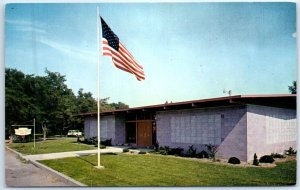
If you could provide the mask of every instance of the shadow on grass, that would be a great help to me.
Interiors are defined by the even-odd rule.
[[[96,165],[86,159],[82,158],[86,156],[78,156],[77,158],[87,163],[92,166],[96,166]]]
[[[97,165],[93,163],[86,159],[83,158],[90,155],[81,155],[83,156],[78,156],[77,158],[87,163],[92,166],[96,166]],[[117,155],[119,154],[108,152],[110,153],[101,153],[101,155]]]

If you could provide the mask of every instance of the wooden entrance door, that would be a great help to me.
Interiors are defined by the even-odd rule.
[[[137,122],[137,145],[143,147],[151,146],[152,144],[152,121],[143,121],[141,122]]]

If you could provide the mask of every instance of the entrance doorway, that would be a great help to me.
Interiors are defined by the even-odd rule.
[[[130,144],[132,146],[145,147],[149,147],[153,145],[156,141],[156,131],[155,116],[155,112],[147,111],[143,111],[141,112],[136,112],[128,113],[127,112],[125,120],[126,119],[125,135],[126,143]]]
[[[152,146],[152,121],[141,121],[137,122],[137,146],[144,147]]]

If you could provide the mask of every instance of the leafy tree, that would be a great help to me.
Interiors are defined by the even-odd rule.
[[[100,108],[100,112],[112,111],[118,109],[125,109],[129,108],[129,106],[122,102],[114,103],[108,103],[109,97],[102,99],[100,99],[100,103],[101,107]]]
[[[53,134],[62,133],[64,128],[72,125],[73,119],[73,115],[76,109],[76,98],[71,89],[68,89],[65,83],[65,76],[60,75],[59,73],[51,72],[47,70],[45,71],[47,75],[42,77],[40,76],[35,77],[32,75],[26,75],[21,72],[14,69],[6,69],[5,81],[6,97],[5,103],[6,111],[6,128],[9,129],[9,126],[13,124],[19,123],[36,118],[36,126],[43,126],[44,129],[47,129],[48,133]]]
[[[74,117],[74,114],[79,113],[93,112],[97,111],[97,101],[92,96],[91,92],[85,92],[80,88],[76,97],[72,90],[67,87],[65,76],[57,72],[52,72],[46,69],[45,72],[47,76],[42,76],[26,75],[19,70],[6,68],[5,73],[5,89],[6,93],[5,102],[6,115],[5,113],[6,125],[6,133],[11,134],[12,130],[9,126],[13,124],[18,124],[36,118],[37,132],[44,132],[44,134],[65,134],[69,128],[83,129],[83,120],[79,117]],[[122,102],[114,103],[108,103],[109,98],[100,99],[101,111],[111,111],[117,109],[122,109],[130,107]]]
[[[289,90],[291,94],[296,94],[297,92],[297,81],[293,81],[293,82],[292,86],[288,86]]]
[[[129,106],[122,102],[117,102],[119,103],[111,103],[110,105],[115,109],[128,109],[129,107]]]
[[[33,113],[36,107],[32,102],[34,98],[30,96],[30,90],[28,86],[32,80],[32,75],[25,75],[21,72],[14,69],[6,69],[5,78],[5,84],[6,82],[5,91],[6,92],[5,99],[5,108],[6,112],[5,116],[6,124],[6,132],[11,133],[13,129],[10,126],[13,124],[23,122],[33,118]]]
[[[89,92],[83,92],[83,88],[79,89],[76,101],[78,106],[77,113],[82,113],[91,112],[97,110],[97,103],[95,99],[93,98],[91,93]]]

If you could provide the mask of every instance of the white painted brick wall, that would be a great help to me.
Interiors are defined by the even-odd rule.
[[[297,131],[296,116],[296,110],[277,108],[261,106],[248,105],[247,110],[248,110],[247,117],[247,135],[248,133],[247,140],[248,141],[247,148],[247,157],[248,161],[254,160],[252,159],[255,152],[259,157],[267,154],[276,153],[282,153],[290,147],[296,148]]]

